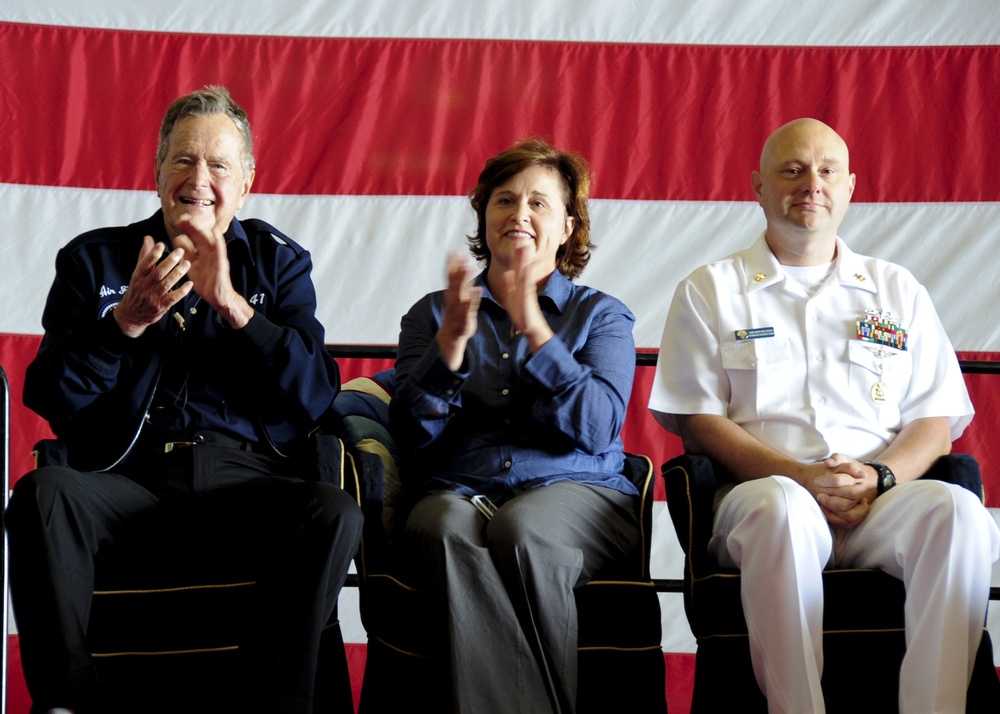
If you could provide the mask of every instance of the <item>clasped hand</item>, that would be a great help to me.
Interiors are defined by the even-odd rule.
[[[811,476],[805,485],[815,497],[830,524],[852,529],[867,517],[872,502],[877,495],[874,470],[858,461],[839,454],[834,454],[822,462],[810,466]]]

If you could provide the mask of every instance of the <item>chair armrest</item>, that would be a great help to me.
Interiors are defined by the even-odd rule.
[[[626,453],[623,474],[635,485],[639,492],[637,507],[637,516],[640,530],[642,549],[640,556],[640,577],[646,579],[650,577],[650,559],[652,543],[652,515],[655,485],[653,468],[651,460],[644,455]]]
[[[37,442],[34,446],[32,453],[35,469],[47,466],[60,466],[64,467],[68,465],[68,450],[65,442],[59,439],[44,439]]]
[[[984,486],[979,465],[975,458],[968,454],[948,454],[937,459],[928,471],[919,478],[939,480],[961,486],[974,493],[980,500],[984,502]]]
[[[708,552],[708,544],[712,534],[713,510],[716,487],[716,472],[719,467],[707,455],[685,454],[670,460],[663,465],[662,472],[665,483],[667,504],[678,539],[688,562],[684,578],[699,577],[705,573],[717,571],[718,565]]]

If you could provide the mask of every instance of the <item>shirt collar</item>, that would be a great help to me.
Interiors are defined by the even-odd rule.
[[[757,241],[743,253],[747,291],[752,292],[782,282],[785,278],[784,270],[766,243],[765,233],[761,233]],[[875,293],[877,289],[870,271],[861,257],[850,249],[838,235],[837,240],[837,254],[835,270],[836,279],[841,286],[860,289]]]
[[[572,292],[573,283],[557,269],[549,277],[543,290],[539,295],[539,302],[543,309],[547,307],[560,314],[563,312]],[[484,270],[476,279],[475,283],[483,289],[483,298],[488,300],[492,305],[501,306],[492,295],[489,289],[486,278],[488,272]]]
[[[837,280],[844,287],[859,289],[872,293],[877,293],[876,283],[868,266],[861,256],[854,252],[838,237],[837,242],[838,247],[836,271]]]
[[[766,243],[764,231],[762,232],[757,241],[742,253],[745,269],[744,279],[748,293],[782,282],[784,278],[784,273],[779,262]]]
[[[253,266],[254,261],[248,238],[244,228],[238,219],[234,217],[225,235],[228,253],[231,259],[234,254],[234,246],[242,246],[236,250],[241,252]],[[157,241],[162,242],[169,247],[170,243],[168,238],[162,208],[149,218],[150,229],[147,233]]]

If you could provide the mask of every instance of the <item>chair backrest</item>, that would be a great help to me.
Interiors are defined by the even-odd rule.
[[[355,465],[359,480],[358,496],[366,521],[366,532],[370,525],[381,524],[388,534],[394,526],[393,510],[400,496],[401,488],[398,473],[398,451],[390,430],[389,407],[395,388],[395,371],[390,369],[370,376],[356,378],[344,384],[331,409],[338,430],[346,445],[364,462]],[[364,458],[364,454],[373,455],[374,459]],[[368,522],[374,517],[374,523]]]

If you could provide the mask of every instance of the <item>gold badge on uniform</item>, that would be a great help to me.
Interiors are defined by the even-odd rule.
[[[873,402],[878,405],[886,404],[888,387],[884,382],[879,381],[872,386],[870,394]]]

